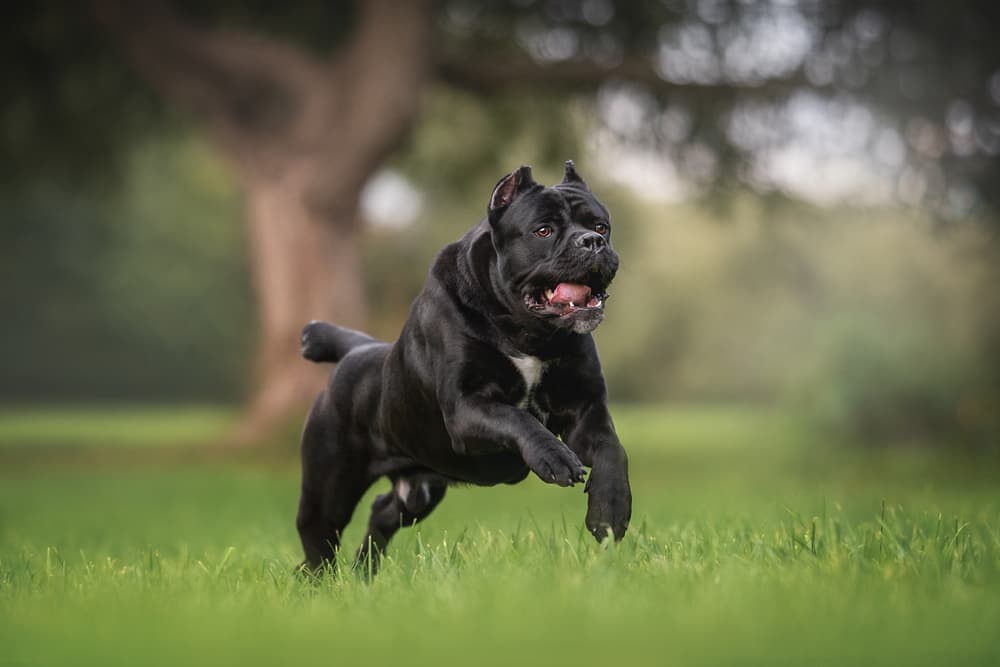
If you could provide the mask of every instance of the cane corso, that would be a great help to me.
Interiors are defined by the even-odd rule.
[[[319,395],[307,419],[302,438],[302,487],[297,523],[305,553],[304,568],[314,571],[334,562],[342,532],[367,488],[383,475],[392,481],[392,489],[374,501],[365,538],[355,562],[373,569],[395,531],[428,517],[452,484],[492,485],[518,483],[532,471],[545,482],[568,487],[585,480],[588,503],[585,526],[598,539],[623,538],[632,512],[627,457],[609,415],[605,383],[591,332],[602,322],[609,286],[620,263],[611,243],[612,225],[608,212],[568,160],[563,181],[550,188],[534,182],[530,167],[523,166],[501,179],[490,196],[487,218],[439,252],[395,344],[324,322],[308,323],[302,334],[302,355],[315,362],[338,362],[326,389]]]

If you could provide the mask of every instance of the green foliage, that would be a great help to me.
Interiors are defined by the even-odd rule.
[[[202,144],[172,136],[138,146],[129,159],[128,175],[121,192],[91,191],[85,194],[43,182],[24,192],[7,194],[0,204],[5,211],[5,243],[0,245],[1,272],[0,305],[5,313],[4,345],[0,346],[0,396],[8,401],[129,399],[172,398],[176,400],[231,399],[241,394],[243,382],[252,370],[252,303],[243,233],[233,187],[227,175]]]
[[[438,85],[429,96],[423,120],[397,158],[396,163],[414,182],[447,205],[473,205],[476,220],[484,215],[489,192],[500,177],[523,164],[533,165],[536,180],[548,183],[561,181],[565,159],[581,159],[584,149],[582,138],[594,123],[583,96],[574,97],[541,91],[528,97],[516,96],[500,96],[486,99]]]
[[[775,112],[794,93],[816,94],[817,99],[858,101],[908,138],[907,151],[926,206],[947,216],[952,201],[972,199],[995,210],[998,141],[996,129],[997,5],[981,0],[948,3],[882,3],[869,0],[820,0],[808,3],[750,3],[727,0],[696,7],[680,2],[449,0],[430,9],[433,33],[428,60],[430,78],[454,89],[471,90],[489,99],[503,117],[515,106],[539,126],[539,136],[562,132],[562,116],[533,115],[533,99],[550,95],[592,94],[607,84],[625,84],[652,104],[641,124],[622,134],[640,146],[659,144],[672,155],[692,146],[712,154],[717,167],[707,180],[761,187],[747,163],[782,143],[783,133],[760,132],[752,138],[727,130],[731,114],[753,110]],[[141,135],[175,123],[138,79],[83,5],[46,0],[13,7],[0,30],[0,76],[8,85],[7,103],[0,112],[0,170],[8,179],[29,180],[41,175],[71,182],[107,172]],[[215,31],[220,41],[232,28],[326,59],[350,37],[359,3],[346,0],[278,6],[260,0],[205,3],[175,0],[162,5],[196,30]],[[660,111],[666,108],[691,118],[683,137],[661,130]],[[782,41],[784,49],[767,49],[769,41]],[[155,5],[143,20],[158,20]],[[179,57],[177,53],[162,53],[163,60]]]
[[[738,201],[726,222],[701,209],[678,206],[638,210],[641,223],[630,225],[624,233],[635,235],[613,288],[608,317],[597,334],[613,397],[632,401],[664,396],[676,399],[787,400],[828,428],[876,441],[927,439],[953,433],[972,446],[994,446],[997,441],[998,387],[993,342],[996,302],[993,240],[973,223],[938,230],[920,218],[889,210],[816,209],[788,204],[763,209],[757,200]]]
[[[0,170],[6,190],[12,187],[38,187],[38,183],[94,187],[108,184],[119,172],[133,142],[177,124],[137,76],[121,62],[121,56],[80,4],[42,0],[10,7],[0,30],[0,80],[4,80],[4,104],[0,112]],[[59,193],[64,198],[74,193]]]
[[[934,442],[936,437],[946,435],[967,447],[995,448],[1000,440],[1000,424],[998,420],[996,386],[979,365],[986,358],[982,350],[949,347],[951,341],[928,337],[926,331],[899,330],[891,333],[872,326],[872,322],[857,322],[825,334],[830,345],[817,372],[804,387],[805,394],[799,397],[807,411],[823,426],[869,442],[890,440],[921,443]]]
[[[1000,507],[994,460],[965,461],[929,451],[833,452],[820,434],[781,413],[738,409],[615,409],[619,431],[631,452],[636,511],[631,532],[621,545],[598,547],[581,527],[586,498],[580,490],[549,487],[532,478],[517,487],[455,488],[428,522],[400,532],[380,575],[372,584],[346,568],[319,582],[302,581],[291,573],[300,556],[293,523],[298,479],[296,469],[215,466],[73,468],[0,468],[0,639],[4,660],[18,664],[156,664],[240,662],[247,665],[330,660],[370,664],[438,664],[475,657],[482,664],[603,664],[613,661],[648,664],[993,664],[1000,656],[995,629],[1000,621]],[[361,538],[363,503],[345,539],[351,547]]]

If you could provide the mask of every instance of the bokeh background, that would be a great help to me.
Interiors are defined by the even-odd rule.
[[[192,656],[251,664],[344,654],[395,664],[440,663],[440,655],[481,655],[497,663],[663,659],[678,664],[997,664],[1000,604],[1000,4],[991,1],[895,2],[868,0],[368,0],[327,2],[43,1],[8,6],[0,34],[0,663],[175,664]],[[636,513],[623,547],[597,548],[582,531],[583,495],[530,480],[515,488],[455,489],[430,521],[398,537],[381,579],[369,588],[345,574],[316,589],[296,579],[297,430],[329,370],[298,357],[299,329],[311,319],[327,319],[394,340],[435,253],[481,219],[495,181],[523,163],[544,183],[557,182],[569,157],[612,212],[613,242],[624,260],[597,337],[618,429],[630,454]],[[361,538],[361,509],[344,544]]]
[[[625,260],[599,341],[613,399],[620,402],[788,402],[825,424],[871,439],[919,441],[937,436],[978,449],[995,443],[998,424],[997,155],[1000,150],[1000,68],[994,3],[726,2],[721,0],[633,3],[552,0],[535,2],[351,3],[298,3],[280,11],[265,3],[37,3],[13,10],[2,43],[6,100],[0,113],[3,344],[0,348],[0,400],[7,404],[206,403],[245,406],[249,435],[298,415],[321,377],[296,357],[297,329],[309,319],[333,319],[393,340],[436,250],[480,219],[493,182],[519,164],[531,163],[542,181],[558,181],[562,160],[572,157],[614,213],[615,241]]]

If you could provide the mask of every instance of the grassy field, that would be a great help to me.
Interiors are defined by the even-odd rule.
[[[293,526],[298,474],[292,457],[282,464],[183,456],[115,459],[123,445],[157,450],[171,438],[193,443],[217,433],[220,419],[210,411],[65,413],[57,429],[49,411],[0,419],[0,665],[164,664],[484,664],[827,665],[868,664],[947,665],[1000,663],[1000,469],[995,459],[967,460],[918,449],[860,450],[832,442],[781,413],[744,409],[675,407],[618,409],[619,431],[631,454],[635,510],[631,532],[620,546],[598,546],[581,528],[586,499],[581,489],[550,488],[534,478],[516,487],[450,490],[442,506],[426,523],[399,533],[380,576],[372,584],[348,570],[313,584],[291,574],[301,555]],[[101,456],[31,457],[51,444],[103,450]],[[346,536],[351,549],[360,538],[364,505]],[[74,434],[73,419],[92,426],[86,438]]]

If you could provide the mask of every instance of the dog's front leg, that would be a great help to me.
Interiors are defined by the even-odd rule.
[[[519,452],[527,466],[544,481],[562,486],[570,486],[585,479],[586,471],[579,457],[551,433],[532,415],[521,409],[511,405],[478,398],[463,398],[456,402],[454,409],[446,421],[455,451],[462,454],[472,455],[507,450]]]
[[[598,541],[605,539],[610,531],[616,541],[623,539],[631,517],[632,500],[628,474],[628,459],[615,431],[605,403],[590,403],[569,430],[564,435],[566,442],[592,469],[585,488],[588,495],[588,508],[585,525]]]

